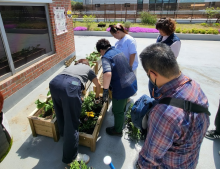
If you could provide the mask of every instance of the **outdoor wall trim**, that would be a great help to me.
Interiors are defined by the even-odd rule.
[[[1,2],[14,3],[52,3],[52,0],[1,0]]]
[[[213,41],[220,41],[220,35],[200,34],[184,34],[176,33],[176,34],[180,39],[185,40],[196,40]],[[103,31],[74,31],[74,35],[77,36],[108,36],[112,37],[113,36],[109,33],[111,32]],[[159,33],[133,33],[129,32],[130,35],[135,38],[152,38],[156,39],[158,37]]]
[[[9,110],[32,91],[44,81],[51,76],[55,72],[64,65],[64,62],[74,56],[75,56],[75,52],[73,52],[73,53],[61,61],[57,64],[52,67],[48,70],[32,81],[28,84],[24,86],[24,87],[20,89],[16,92],[7,98],[5,99],[4,104],[3,112],[7,112]]]

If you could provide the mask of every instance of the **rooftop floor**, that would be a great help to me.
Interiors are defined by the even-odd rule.
[[[30,93],[15,106],[7,112],[5,112],[12,132],[14,142],[11,150],[6,158],[0,165],[0,169],[63,169],[68,166],[61,162],[62,156],[62,149],[63,137],[58,142],[54,142],[52,138],[41,136],[33,137],[27,117],[36,107],[34,103],[38,98],[44,100],[49,89],[48,85],[51,79],[64,69],[64,65],[50,77],[34,90]],[[220,41],[204,41],[182,40],[182,45],[180,54],[177,60],[183,73],[193,79],[200,84],[209,101],[210,107],[209,109],[212,114],[209,119],[211,123],[209,129],[215,129],[214,121],[218,106],[220,97],[220,81],[219,77],[220,73],[220,54]],[[105,128],[113,125],[113,116],[110,103],[109,108],[104,119],[97,142],[95,152],[91,152],[90,148],[79,146],[79,152],[89,154],[91,159],[88,165],[98,169],[106,169],[110,167],[104,165],[103,160],[104,156],[109,155],[112,157],[112,161],[116,169],[133,169],[143,142],[136,143],[129,140],[125,132],[122,138],[109,136],[105,132]],[[213,141],[204,138],[201,148],[197,169],[220,169],[220,157],[219,153],[220,149],[220,138]],[[75,36],[76,53],[77,59],[83,58],[94,50],[95,45],[98,40],[104,37]],[[148,89],[148,78],[140,63],[137,71],[138,89],[137,96],[133,97],[135,101],[143,94],[149,94]],[[155,39],[137,38],[136,37],[138,52],[139,53],[147,46],[155,42]],[[112,37],[106,37],[112,45],[117,41]]]

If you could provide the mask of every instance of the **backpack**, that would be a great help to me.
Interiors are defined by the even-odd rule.
[[[210,116],[211,115],[207,108],[204,107],[200,105],[183,99],[177,98],[166,97],[161,99],[158,101],[153,98],[150,98],[150,97],[146,95],[142,95],[135,103],[132,108],[131,111],[131,118],[134,125],[136,127],[142,130],[145,129],[146,129],[146,125],[148,117],[148,113],[152,110],[155,105],[160,104],[165,104],[181,108],[185,111],[188,111],[198,113],[204,113]],[[144,128],[143,125],[141,124],[144,124]]]
[[[159,102],[155,100],[155,99],[148,96],[144,94],[145,95],[143,95],[136,101],[131,110],[131,116],[132,122],[134,125],[136,127],[140,129],[142,128],[142,120],[145,115]]]

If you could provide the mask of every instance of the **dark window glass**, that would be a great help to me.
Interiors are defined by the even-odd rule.
[[[149,3],[155,3],[155,0],[149,0]]]
[[[13,60],[15,68],[17,68],[43,55],[51,51],[51,47],[50,43],[47,23],[45,10],[45,6],[0,6],[0,9],[3,21],[4,26]]]
[[[176,3],[176,0],[163,0],[163,3]]]
[[[143,0],[137,0],[137,4],[143,4]]]
[[[4,47],[3,42],[1,37],[1,33],[0,36],[0,76],[1,76],[9,72],[10,72],[10,70],[7,58]]]

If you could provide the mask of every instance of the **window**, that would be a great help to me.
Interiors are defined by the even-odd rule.
[[[143,4],[143,0],[137,0],[137,4]]]
[[[0,76],[1,76],[9,72],[10,72],[10,70],[7,57],[5,51],[3,43],[1,36],[0,37]]]
[[[0,5],[1,15],[6,36],[8,42],[8,46],[10,51],[9,56],[12,60],[16,72],[24,68],[46,56],[52,54],[53,51],[51,43],[51,32],[49,32],[50,29],[48,25],[46,10],[45,5],[35,5],[29,6],[25,4],[25,6],[19,5]],[[0,58],[7,58],[5,56],[4,47],[0,41]],[[7,65],[7,69],[5,68],[4,72],[6,73],[10,71],[9,65]],[[4,74],[2,69],[2,73],[0,73],[0,76]],[[1,63],[0,66],[1,68]]]
[[[155,3],[155,0],[149,0],[149,3]]]

